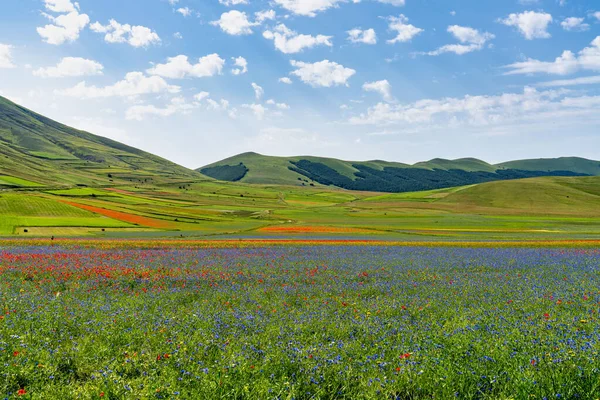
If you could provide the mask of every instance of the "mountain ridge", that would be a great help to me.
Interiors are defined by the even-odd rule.
[[[326,157],[304,156],[281,157],[264,155],[254,152],[247,152],[221,160],[196,170],[218,180],[234,181],[256,184],[283,184],[305,186],[336,186],[344,189],[393,192],[428,190],[494,181],[549,176],[600,176],[600,162],[577,157],[563,157],[552,159],[540,159],[518,160],[495,164],[491,164],[477,158],[467,157],[453,160],[438,158],[412,164],[381,160],[361,161],[349,161]]]

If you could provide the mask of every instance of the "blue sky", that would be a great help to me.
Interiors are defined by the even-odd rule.
[[[193,168],[245,151],[255,151],[272,155],[319,155],[355,160],[378,159],[413,162],[435,158],[477,157],[493,163],[511,159],[575,155],[600,159],[600,3],[589,0],[167,0],[4,0],[0,17],[0,94],[66,124],[147,150]]]

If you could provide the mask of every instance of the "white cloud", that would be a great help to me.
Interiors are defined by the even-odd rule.
[[[557,80],[542,82],[536,86],[543,87],[557,87],[572,86],[581,85],[596,84],[600,84],[600,76],[591,76],[587,77],[583,77],[571,79]]]
[[[278,81],[281,83],[287,84],[291,84],[293,83],[291,79],[288,77],[282,77],[281,79],[280,77]]]
[[[376,0],[380,3],[389,4],[395,6],[405,6],[406,1],[404,0]]]
[[[173,79],[181,79],[187,77],[187,76],[199,78],[204,77],[210,77],[221,74],[226,61],[217,54],[215,53],[200,58],[196,64],[192,64],[188,61],[188,57],[184,55],[179,55],[175,57],[168,58],[166,64],[159,64],[146,71],[151,75],[156,75]]]
[[[183,39],[183,35],[179,32],[175,32],[173,35],[174,38],[179,39]]]
[[[248,4],[248,0],[219,0],[219,3],[228,6],[233,6],[237,5]]]
[[[356,72],[354,69],[347,68],[337,63],[326,60],[314,63],[308,63],[292,60],[291,65],[298,68],[290,73],[300,78],[303,82],[315,87],[329,87],[343,85],[348,86],[348,79],[352,77]]]
[[[209,97],[210,95],[210,93],[205,91],[203,91],[199,93],[193,96],[196,101],[201,101],[204,99]]]
[[[13,68],[16,66],[13,64],[12,57],[12,50],[13,46],[5,44],[0,43],[0,68]]]
[[[349,31],[347,31],[348,35],[348,40],[353,43],[358,43],[371,44],[373,45],[377,43],[377,37],[376,33],[374,29],[370,29],[364,30],[356,28]]]
[[[175,11],[186,17],[191,16],[193,12],[192,11],[189,7],[181,7],[183,8],[179,8]]]
[[[494,39],[496,35],[486,32],[482,33],[475,29],[456,25],[453,25],[448,27],[447,31],[453,35],[461,44],[453,44],[445,45],[432,52],[426,53],[429,55],[436,56],[445,53],[451,52],[460,55],[466,54],[470,52],[481,50],[488,41]]]
[[[389,25],[389,30],[397,32],[397,36],[393,39],[387,40],[387,44],[393,44],[399,42],[408,42],[412,40],[412,38],[423,32],[423,29],[418,28],[408,23],[409,19],[402,14],[398,17],[392,16],[388,17]]]
[[[231,58],[234,60],[234,65],[237,66],[230,71],[234,75],[240,75],[244,74],[248,72],[248,64],[247,60],[243,57],[239,57],[235,58]]]
[[[60,45],[66,42],[73,42],[79,38],[80,33],[89,23],[89,17],[85,14],[80,14],[76,11],[72,11],[67,14],[63,14],[56,17],[45,14],[45,15],[52,23],[36,29],[38,33],[47,44]]]
[[[253,22],[255,23],[250,22],[245,12],[241,12],[236,10],[233,10],[222,14],[219,20],[211,22],[212,25],[217,26],[223,31],[228,34],[237,36],[238,35],[248,35],[253,33],[252,27],[260,24]]]
[[[126,119],[133,120],[142,121],[146,115],[151,115],[161,117],[166,117],[171,116],[177,113],[187,113],[191,110],[197,107],[197,105],[188,103],[186,101],[183,97],[174,97],[164,108],[160,108],[153,105],[135,105],[127,109],[126,114]]]
[[[287,10],[295,14],[304,16],[315,17],[318,12],[324,11],[332,7],[336,7],[339,3],[346,2],[346,0],[274,0],[275,3]],[[353,2],[358,2],[357,0]]]
[[[267,20],[274,20],[276,17],[276,12],[273,10],[266,10],[264,11],[256,12],[255,15],[256,22],[260,24]]]
[[[76,57],[65,57],[56,66],[36,69],[33,73],[36,76],[44,78],[78,77],[86,76],[103,75],[103,65],[93,60]]]
[[[391,91],[391,87],[390,83],[386,80],[380,80],[382,81],[370,82],[366,82],[362,87],[363,90],[369,92],[377,92],[382,96],[385,101],[392,101],[393,97]]]
[[[253,89],[254,89],[256,100],[260,100],[264,94],[264,89],[260,86],[253,82],[251,83]]]
[[[413,103],[401,104],[380,103],[369,108],[367,112],[351,118],[349,122],[355,125],[370,125],[385,126],[394,125],[405,128],[415,127],[419,130],[428,130],[434,126],[460,126],[491,127],[525,121],[544,121],[550,118],[564,118],[568,115],[579,115],[583,112],[596,116],[600,105],[600,96],[594,97],[568,97],[568,91],[560,90],[539,91],[533,88],[526,87],[522,93],[508,93],[492,96],[467,96],[460,98],[423,99]]]
[[[319,35],[315,36],[300,34],[287,28],[284,24],[280,24],[272,31],[268,30],[263,33],[264,38],[274,41],[275,48],[285,54],[292,54],[300,52],[306,48],[310,48],[321,45],[332,47],[331,36]]]
[[[541,61],[533,59],[528,59],[525,61],[514,63],[505,67],[511,69],[504,75],[529,74],[542,73],[560,75],[567,75],[582,70],[600,71],[600,35],[592,41],[591,46],[583,49],[576,55],[570,51],[564,51],[561,56],[557,57],[554,61],[550,62]]]
[[[596,12],[595,12],[591,15],[594,17],[598,20],[600,21],[600,11]]]
[[[523,34],[526,39],[530,40],[544,38],[550,38],[551,36],[547,29],[549,24],[553,21],[553,17],[550,14],[542,12],[526,11],[519,14],[513,13],[506,18],[499,21],[505,25],[516,27]]]
[[[98,22],[96,22],[90,25],[91,30],[98,33],[105,33],[104,40],[109,43],[127,43],[134,47],[146,47],[152,44],[158,44],[161,40],[157,33],[151,30],[150,28],[142,26],[132,26],[128,24],[121,24],[112,18],[107,25],[103,25]]]
[[[288,104],[284,103],[278,103],[274,100],[272,99],[270,99],[266,101],[266,104],[275,106],[277,108],[281,110],[289,110],[290,108],[290,106]]]
[[[89,86],[84,81],[71,88],[55,92],[61,95],[85,99],[90,98],[125,97],[137,96],[146,94],[169,93],[177,93],[181,90],[179,86],[170,85],[162,78],[158,76],[147,77],[141,72],[130,72],[125,77],[125,79],[118,82],[113,85],[103,87]]]
[[[585,31],[589,29],[590,25],[586,23],[584,23],[584,18],[570,17],[562,21],[561,24],[564,30],[571,31]]]
[[[47,10],[57,13],[68,13],[78,11],[79,7],[78,3],[73,3],[69,0],[44,0],[45,6]]]
[[[252,103],[254,104],[243,104],[242,107],[250,109],[254,114],[258,120],[263,120],[267,110],[269,110],[263,106],[264,105]]]

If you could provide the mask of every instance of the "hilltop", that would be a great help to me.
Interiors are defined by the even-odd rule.
[[[330,158],[307,156],[285,157],[275,157],[262,155],[255,153],[244,153],[198,169],[201,173],[221,181],[240,182],[254,184],[282,184],[300,186],[333,186],[350,190],[393,192],[406,192],[437,189],[489,182],[547,176],[581,176],[600,175],[600,162],[578,158],[565,158],[542,160],[528,160],[514,161],[495,165],[473,158],[465,158],[454,160],[436,159],[411,165],[400,163],[377,160],[369,161],[347,161]]]

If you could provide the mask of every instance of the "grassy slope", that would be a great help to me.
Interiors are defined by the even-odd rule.
[[[494,209],[498,212],[531,215],[576,215],[600,217],[600,177],[586,177],[580,178],[558,177],[550,178],[536,178],[521,180],[492,182],[473,186],[450,195],[441,200],[440,203],[487,209]]]
[[[200,174],[153,155],[115,141],[71,128],[40,115],[0,97],[0,175],[16,178],[44,185],[57,186],[70,186],[79,184],[92,185],[106,185],[147,180],[157,181],[173,180],[208,179]],[[25,182],[2,177],[3,186],[32,186]]]

